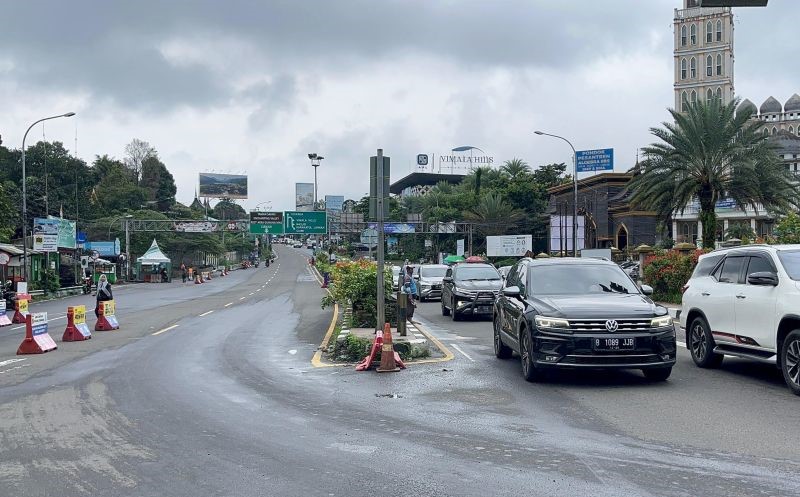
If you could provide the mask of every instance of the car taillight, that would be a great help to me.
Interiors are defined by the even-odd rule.
[[[687,284],[683,285],[682,290],[682,294],[686,292],[688,290],[689,286],[688,282]]]

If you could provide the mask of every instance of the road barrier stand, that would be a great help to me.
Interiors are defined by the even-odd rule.
[[[115,300],[110,300],[108,301],[104,301],[98,302],[98,317],[94,331],[110,331],[119,329],[119,325],[115,315]]]
[[[12,321],[8,318],[7,313],[7,305],[5,299],[0,299],[0,327],[5,326],[11,325]]]
[[[67,312],[67,326],[62,337],[62,341],[66,342],[87,340],[93,338],[86,322],[86,307],[84,304],[79,306],[69,306]]]
[[[17,355],[32,354],[38,354],[57,349],[57,345],[48,333],[48,325],[47,312],[28,314],[26,317],[26,336],[17,351]]]
[[[194,283],[197,284],[202,284],[202,279],[200,273],[195,273],[195,278]]]
[[[27,299],[19,299],[15,301],[15,313],[12,320],[13,324],[19,324],[26,323],[27,317],[29,314],[29,303]]]
[[[207,279],[209,279],[209,280],[213,278],[213,271],[209,271],[207,274]]]

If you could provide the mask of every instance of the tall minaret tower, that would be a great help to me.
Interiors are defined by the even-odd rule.
[[[675,9],[674,24],[674,106],[676,110],[683,111],[690,102],[703,99],[720,98],[724,103],[728,103],[734,99],[734,32],[733,15],[730,7],[699,7],[699,0],[683,0],[683,9]]]

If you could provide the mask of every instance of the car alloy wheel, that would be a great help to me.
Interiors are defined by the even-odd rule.
[[[793,330],[785,339],[781,350],[780,365],[786,384],[795,395],[800,395],[800,330]]]
[[[697,317],[691,323],[687,336],[688,346],[693,360],[698,367],[705,368],[716,368],[720,366],[723,360],[724,356],[713,351],[714,342],[707,322],[701,317]]]
[[[533,362],[532,353],[532,348],[530,336],[526,329],[521,330],[520,343],[520,352],[523,376],[526,380],[531,382],[538,380],[539,372]]]
[[[506,359],[510,358],[512,354],[512,350],[502,342],[500,331],[500,324],[496,316],[495,316],[493,324],[494,336],[494,349],[496,357],[502,359]]]

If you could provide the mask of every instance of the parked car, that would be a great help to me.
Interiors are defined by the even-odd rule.
[[[303,248],[303,245],[300,243],[298,242],[294,242],[292,246],[294,248],[299,249]]]
[[[702,368],[715,368],[720,366],[726,354],[777,365],[787,385],[793,393],[800,396],[800,296],[800,245],[751,245],[718,250],[701,256],[695,270],[684,288],[680,321],[681,327],[686,330],[687,346],[696,365]]]
[[[502,279],[499,273],[491,264],[484,262],[459,262],[449,266],[443,279],[441,299],[441,311],[444,316],[450,315],[455,322],[463,315],[470,315],[491,316],[494,302],[502,286]]]
[[[400,278],[402,270],[401,266],[391,266],[392,279],[393,279],[392,287],[394,291],[398,291],[400,287]]]
[[[441,298],[443,279],[448,269],[448,265],[430,264],[424,264],[416,267],[414,275],[417,280],[417,290],[419,300],[422,301],[433,298]]]
[[[497,358],[508,359],[515,350],[521,357],[522,371],[526,380],[535,381],[548,369],[606,368],[611,369],[640,369],[647,378],[654,381],[663,381],[669,377],[676,360],[676,339],[674,325],[667,309],[654,303],[647,295],[653,293],[649,286],[637,287],[617,264],[599,259],[535,259],[525,258],[513,266],[493,309],[494,347]]]

